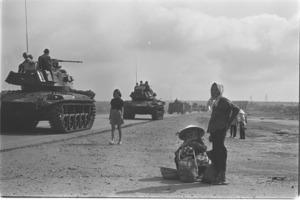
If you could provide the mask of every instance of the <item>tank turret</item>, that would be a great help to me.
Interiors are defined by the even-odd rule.
[[[163,119],[164,111],[164,106],[165,102],[156,99],[156,93],[154,93],[152,89],[147,85],[142,85],[138,86],[138,85],[134,87],[134,91],[130,94],[130,96],[132,100],[130,101],[125,101],[124,104],[124,119],[134,119],[136,114],[149,114],[151,115],[153,120],[162,119]]]
[[[130,96],[132,99],[133,100],[141,100],[143,101],[152,100],[156,97],[156,93],[153,92],[152,89],[146,90],[146,87],[144,86],[135,86],[134,90],[130,95]]]
[[[94,122],[95,116],[95,106],[94,101],[95,93],[90,90],[86,91],[73,89],[73,77],[68,74],[66,70],[59,65],[60,62],[65,62],[82,63],[82,61],[70,61],[66,60],[52,59],[52,65],[53,79],[45,79],[44,75],[39,68],[38,63],[35,63],[35,70],[22,73],[18,73],[11,71],[5,81],[10,84],[21,86],[21,90],[9,91],[5,91],[1,92],[1,129],[6,131],[21,130],[29,130],[35,128],[39,121],[49,121],[51,128],[56,132],[64,133],[82,130],[91,128]]]

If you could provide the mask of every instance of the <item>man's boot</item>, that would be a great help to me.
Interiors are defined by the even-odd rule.
[[[226,185],[229,183],[227,182],[226,181],[226,174],[225,170],[219,170],[218,175],[217,173],[216,180],[212,183],[215,185]]]

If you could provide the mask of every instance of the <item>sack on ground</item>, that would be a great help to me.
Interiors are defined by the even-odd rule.
[[[211,165],[207,166],[202,178],[202,182],[209,183],[211,183],[215,181],[217,176],[218,171],[215,169],[213,164],[209,164]]]
[[[189,157],[182,159],[178,161],[178,171],[179,179],[183,182],[191,183],[196,181],[196,180],[198,176],[198,167],[196,162],[194,158],[187,158]]]

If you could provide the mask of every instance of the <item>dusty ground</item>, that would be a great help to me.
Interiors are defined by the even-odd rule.
[[[9,151],[0,153],[1,157],[1,195],[17,197],[104,197],[183,198],[295,198],[298,193],[298,123],[277,123],[250,119],[245,140],[226,138],[226,144],[228,151],[228,161],[227,178],[230,184],[226,186],[214,186],[198,182],[192,183],[183,183],[179,181],[162,179],[160,172],[160,166],[175,168],[173,160],[174,152],[182,142],[174,134],[181,129],[190,124],[199,125],[206,128],[208,119],[208,113],[194,113],[189,115],[183,115],[129,127],[123,129],[124,140],[122,145],[109,146],[110,133],[108,132],[91,135],[74,139]],[[207,145],[210,150],[212,145],[208,141],[208,135],[205,135]],[[285,180],[272,180],[273,177],[283,177]]]

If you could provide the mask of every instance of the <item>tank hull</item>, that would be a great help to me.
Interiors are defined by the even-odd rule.
[[[159,120],[163,119],[164,113],[164,102],[160,101],[125,101],[124,104],[124,113],[123,115],[124,119],[134,119],[136,114],[143,115],[151,115],[153,121],[154,120]]]
[[[88,129],[92,127],[95,117],[95,109],[94,100],[83,94],[79,94],[71,92],[45,91],[28,92],[28,91],[19,90],[17,91],[7,91],[1,92],[1,130],[8,131],[13,131],[20,130],[29,131],[35,128],[39,121],[49,121],[50,125],[54,132],[65,133]]]

